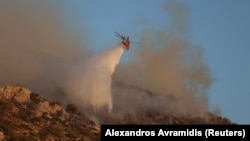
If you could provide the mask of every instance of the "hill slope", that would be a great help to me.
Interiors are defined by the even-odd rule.
[[[52,102],[31,91],[28,89],[21,87],[6,86],[0,88],[0,110],[1,114],[0,123],[0,141],[14,140],[17,141],[44,141],[48,140],[63,141],[79,140],[100,141],[100,125],[89,119],[84,113],[84,111],[79,111],[75,105],[70,104],[65,107],[62,107],[59,102]],[[170,110],[168,113],[160,113],[150,109],[128,114],[122,117],[116,117],[104,112],[96,113],[100,123],[117,124],[188,124],[234,124],[229,119],[215,115],[211,113],[207,113],[205,117],[199,118],[194,118],[188,115],[181,116]]]
[[[99,140],[99,131],[98,127],[94,125],[94,122],[90,121],[85,115],[78,111],[74,105],[68,105],[65,109],[61,107],[59,103],[51,102],[25,88],[19,87],[11,87],[9,86],[7,87],[0,88],[0,110],[1,114],[0,123],[0,140],[30,141],[49,140]]]

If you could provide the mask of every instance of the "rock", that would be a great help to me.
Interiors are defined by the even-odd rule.
[[[12,91],[13,91],[13,87],[7,86],[5,87],[1,87],[0,90],[0,97],[3,98],[8,99],[12,99],[12,98],[14,94]]]
[[[83,140],[87,135],[89,140],[95,141],[99,141],[99,132],[87,125],[87,121],[91,120],[84,116],[84,114],[77,110],[77,107],[70,108],[70,112],[66,111],[60,104],[60,103],[48,101],[47,99],[25,88],[13,86],[6,86],[0,88],[0,110],[1,114],[0,123],[0,141],[15,140],[31,140],[38,141],[42,140],[46,141],[65,140]],[[75,120],[72,121],[72,116]],[[70,136],[66,135],[67,132]],[[87,133],[88,135],[82,134]]]
[[[0,141],[4,141],[5,138],[3,132],[0,131]]]
[[[40,117],[44,114],[42,113],[54,114],[58,112],[62,112],[62,107],[60,105],[56,104],[51,104],[47,101],[43,101],[39,103],[36,110],[36,117]]]
[[[1,87],[0,90],[0,98],[11,99],[15,100],[17,102],[22,103],[26,103],[31,101],[30,98],[31,91],[22,87],[17,87],[8,86],[4,87]]]

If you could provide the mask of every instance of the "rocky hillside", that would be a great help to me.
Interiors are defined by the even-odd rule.
[[[66,109],[62,108],[59,103],[51,102],[27,89],[20,87],[12,87],[8,86],[0,88],[0,110],[1,114],[0,121],[0,141],[6,141],[10,140],[19,141],[67,141],[85,140],[94,141],[100,140],[99,137],[100,129],[96,126],[95,126],[94,122],[88,119],[85,115],[78,111],[74,105],[68,105]]]
[[[35,93],[23,87],[17,87],[8,86],[0,88],[0,110],[1,114],[0,121],[0,141],[7,141],[11,140],[18,141],[77,141],[75,140],[84,141],[100,141],[100,125],[98,125],[87,117],[83,112],[79,111],[77,107],[73,105],[68,105],[64,108],[57,102],[51,102]],[[105,113],[98,113],[96,116],[100,117],[100,123],[121,124],[190,124],[233,124],[229,119],[217,116],[210,113],[207,113],[206,117],[202,118],[193,118],[190,116],[182,116],[176,115],[173,111],[166,114],[148,110],[139,112],[136,114],[128,114],[123,117],[113,117]]]

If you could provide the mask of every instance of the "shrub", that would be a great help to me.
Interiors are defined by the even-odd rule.
[[[0,108],[3,109],[10,109],[14,107],[14,104],[10,101],[4,98],[0,98]]]

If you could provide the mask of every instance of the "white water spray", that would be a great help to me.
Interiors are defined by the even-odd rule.
[[[111,48],[107,50],[92,56],[82,62],[78,63],[73,67],[68,80],[69,80],[66,86],[66,91],[70,101],[80,107],[87,107],[91,106],[95,111],[100,109],[104,107],[108,108],[108,111],[111,112],[113,104],[112,101],[111,84],[112,86],[112,75],[114,72],[116,67],[119,63],[121,56],[123,53],[123,46],[116,46],[118,47]]]

